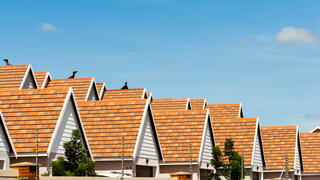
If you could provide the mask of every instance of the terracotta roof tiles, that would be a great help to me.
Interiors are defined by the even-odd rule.
[[[91,84],[94,79],[92,78],[78,78],[74,79],[53,79],[49,82],[48,87],[49,88],[56,87],[54,88],[63,87],[72,87],[75,95],[75,98],[78,100],[86,100],[85,97],[86,99]]]
[[[239,103],[235,103],[231,104],[208,104],[207,107],[210,110],[211,118],[217,119],[226,118],[241,118],[241,104]]]
[[[124,157],[133,157],[133,154],[141,122],[147,102],[147,99],[130,99],[112,100],[108,100],[94,101],[82,101],[78,102],[80,113],[87,136],[94,158],[121,158],[121,154],[122,150],[121,146],[122,142],[122,136],[125,136],[125,150]]]
[[[206,99],[191,99],[190,101],[191,105],[191,109],[196,110],[204,110],[206,107]]]
[[[98,91],[98,95],[100,99],[103,99],[104,94],[106,90],[105,83],[96,83],[97,91]]]
[[[30,66],[31,65],[10,65],[6,66],[0,66],[0,89],[19,89],[26,74],[27,70]]]
[[[190,162],[190,142],[192,147],[192,162],[198,161],[200,148],[206,119],[207,112],[203,110],[176,110],[166,111],[154,110],[154,117],[156,124],[158,135],[162,150],[164,162]]]
[[[220,147],[221,151],[223,151],[224,147],[225,139],[230,138],[234,139],[234,146],[235,150],[241,154],[243,153],[244,157],[244,162],[245,166],[251,166],[252,159],[252,155],[254,143],[255,134],[257,130],[257,125],[258,121],[257,118],[223,118],[221,119],[212,119],[212,125],[214,133],[215,140],[216,146]]]
[[[13,90],[9,91],[5,90],[0,91],[0,108],[3,114],[10,135],[17,153],[32,153],[35,146],[35,137],[36,129],[39,128],[38,132],[39,142],[39,152],[46,152],[48,148],[51,139],[63,105],[67,94],[70,88],[52,88],[50,89],[39,89],[17,90]]]
[[[104,99],[138,99],[144,99],[145,97],[145,89],[143,88],[139,88],[135,89],[114,89],[108,90],[105,92]]]
[[[319,158],[320,150],[320,133],[300,133],[300,139],[302,155],[303,167],[303,172],[309,174],[319,174],[320,172],[320,156]]]
[[[295,126],[262,126],[261,129],[262,139],[264,148],[264,152],[266,164],[266,169],[271,170],[280,170],[284,168],[285,164],[285,158],[286,154],[288,156],[289,164],[289,168],[292,169],[294,168],[294,162],[296,142],[297,131],[297,127]]]
[[[152,109],[155,110],[186,110],[187,108],[188,102],[189,104],[189,99],[187,98],[164,98],[162,99],[153,99],[152,104]]]
[[[37,82],[38,88],[41,88],[42,87],[46,77],[48,73],[49,72],[34,72],[35,77]]]

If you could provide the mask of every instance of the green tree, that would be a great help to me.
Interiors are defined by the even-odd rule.
[[[216,173],[210,173],[209,176],[212,179],[217,180],[221,180],[220,176],[224,176],[227,180],[242,180],[245,174],[245,169],[243,163],[243,158],[239,153],[234,150],[234,141],[230,138],[225,140],[224,147],[224,152],[222,153],[219,147],[213,147],[212,153],[213,157],[211,161],[211,165],[216,169]]]
[[[71,140],[68,142],[64,143],[66,161],[63,157],[59,157],[56,162],[55,160],[51,163],[52,167],[52,175],[55,176],[95,176],[96,174],[94,170],[95,168],[95,162],[89,160],[88,157],[88,151],[85,149],[83,144],[81,140],[81,135],[79,130],[73,130]]]

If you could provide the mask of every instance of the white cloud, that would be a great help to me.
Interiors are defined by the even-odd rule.
[[[313,121],[318,120],[316,121],[320,120],[320,113],[310,113],[303,116],[304,119],[309,121]]]
[[[313,43],[317,40],[316,39],[313,33],[312,33],[308,30],[307,29],[290,27],[285,27],[287,28],[283,28],[277,35],[277,37],[276,37],[278,42],[298,42]]]
[[[41,30],[44,31],[56,31],[57,29],[57,27],[51,24],[47,23],[43,23],[40,27]]]

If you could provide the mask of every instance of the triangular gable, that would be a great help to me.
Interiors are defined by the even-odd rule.
[[[190,100],[191,99],[187,98],[186,110],[191,110],[191,105]]]
[[[212,153],[212,149],[214,146],[214,140],[213,133],[211,125],[210,116],[209,111],[208,111],[206,119],[206,122],[204,130],[203,137],[200,150],[199,161],[203,169],[204,168],[208,168],[210,164],[211,159],[213,158]],[[205,165],[205,166],[202,165],[206,164]]]
[[[254,169],[252,170],[258,171],[262,171],[265,166],[264,153],[263,154],[262,138],[260,130],[259,120],[257,118],[256,136],[255,134],[253,150],[252,165]]]
[[[82,141],[84,145],[89,152],[90,156],[92,157],[91,151],[89,147],[82,123],[81,119],[80,118],[77,106],[75,102],[74,97],[72,90],[72,88],[70,88],[70,89],[67,96],[57,124],[48,149],[48,154],[52,153],[54,156],[57,155],[64,155],[64,149],[63,144],[66,142],[70,141],[72,136],[72,131],[78,129],[80,130],[82,137]]]
[[[244,117],[243,114],[242,103],[240,103],[239,114],[239,118],[243,118]]]
[[[32,70],[31,66],[29,65],[27,69],[21,84],[20,89],[37,89],[38,85],[37,87],[37,81],[36,83],[35,77]]]
[[[134,157],[136,158],[153,159],[158,160],[162,160],[162,155],[159,141],[155,126],[154,120],[150,106],[150,99],[149,99],[146,104],[143,117],[140,126],[139,133],[134,151]]]
[[[4,118],[2,114],[2,112],[0,112],[0,152],[8,152],[10,156],[11,153],[13,153],[16,158],[17,154],[13,145],[10,135],[8,134],[8,130],[6,125],[5,122]]]
[[[92,79],[92,81],[88,89],[88,93],[86,97],[87,102],[88,101],[95,100],[99,100],[99,97],[97,89],[96,84],[94,81],[94,79]]]
[[[49,72],[47,72],[46,76],[45,76],[43,84],[42,82],[42,87],[40,88],[46,88],[47,87],[49,82],[53,79],[52,78]]]

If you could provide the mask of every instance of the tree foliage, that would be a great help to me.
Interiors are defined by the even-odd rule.
[[[89,160],[88,157],[88,151],[85,149],[83,144],[81,140],[81,135],[79,130],[73,130],[71,140],[68,142],[64,143],[66,161],[64,157],[58,157],[56,161],[51,162],[52,168],[52,175],[55,176],[95,176],[96,174],[94,170],[95,168],[95,162]]]
[[[224,152],[222,153],[219,147],[213,147],[212,152],[213,158],[210,163],[216,169],[215,173],[210,173],[209,176],[212,179],[217,180],[221,180],[220,176],[224,176],[225,179],[230,180],[238,180],[243,179],[245,174],[245,170],[243,162],[243,158],[239,153],[234,150],[234,141],[230,138],[225,140],[224,147]]]

